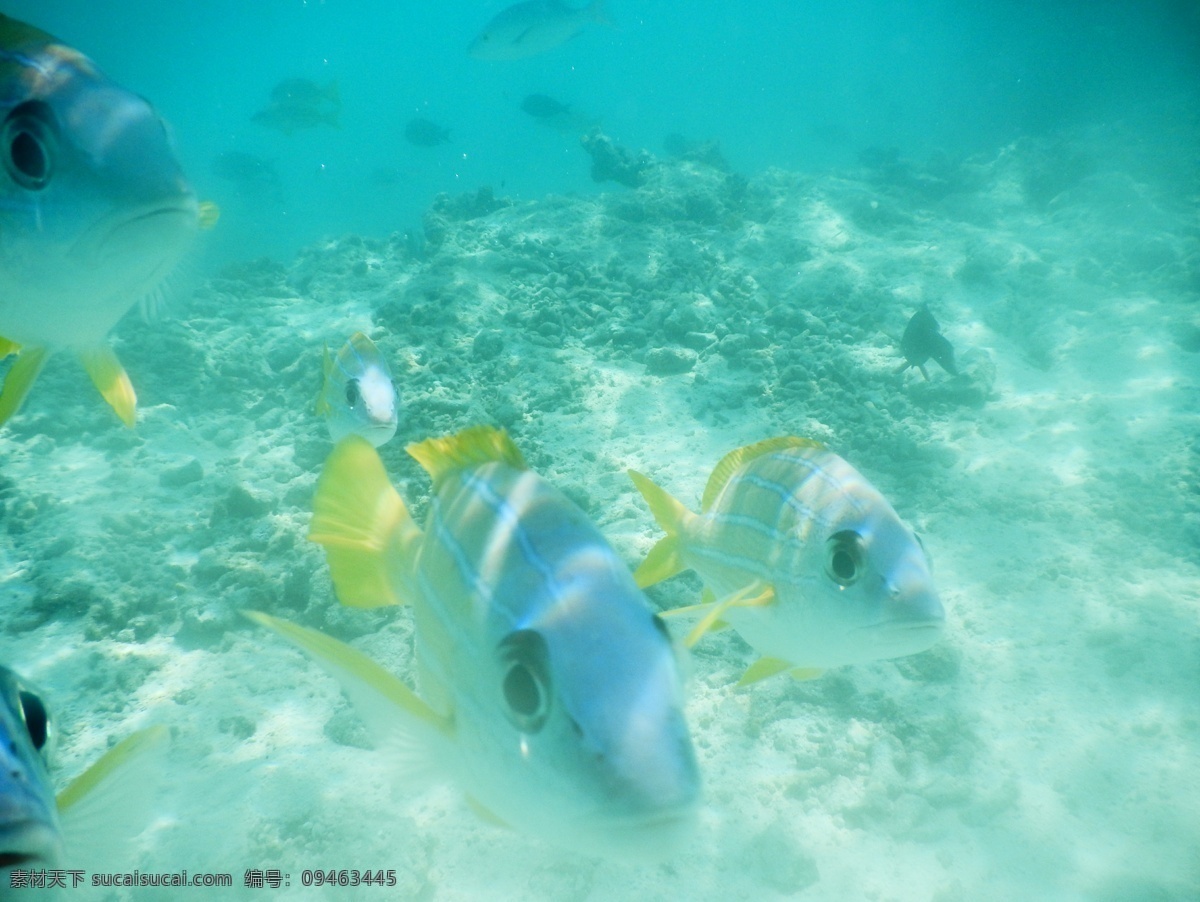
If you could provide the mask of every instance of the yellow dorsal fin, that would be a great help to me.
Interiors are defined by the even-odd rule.
[[[770,657],[762,657],[749,667],[735,686],[735,688],[742,688],[793,668],[791,663],[778,658]]]
[[[128,427],[134,427],[136,419],[136,395],[125,371],[112,349],[106,345],[98,345],[92,348],[79,351],[78,356],[93,382],[107,402]]]
[[[3,388],[0,392],[0,425],[6,422],[19,410],[30,389],[40,373],[49,354],[48,350],[43,347],[32,346],[24,348],[10,369],[4,381]]]
[[[659,526],[668,534],[652,547],[645,561],[635,570],[634,577],[639,587],[643,588],[668,578],[686,569],[682,559],[681,534],[692,515],[684,505],[644,475],[630,468],[627,473],[645,500]]]
[[[422,535],[390,481],[375,449],[362,437],[352,434],[341,441],[328,458],[318,482],[314,502],[314,513],[308,538],[324,547],[338,599],[346,606],[368,607],[403,603],[410,590],[406,582]]]
[[[519,451],[504,430],[482,425],[468,428],[454,435],[430,439],[408,445],[405,449],[428,473],[436,486],[448,473],[493,462],[501,462],[517,469],[527,469],[526,465]]]
[[[370,359],[380,357],[380,352],[374,342],[363,331],[357,331],[348,338],[347,344],[356,355]]]
[[[723,457],[711,474],[703,494],[701,510],[705,513],[709,511],[716,498],[738,468],[747,462],[780,449],[800,447],[823,448],[822,444],[813,440],[789,436],[784,436],[765,440],[734,450]]]
[[[0,360],[18,352],[22,345],[9,339],[0,336]]]

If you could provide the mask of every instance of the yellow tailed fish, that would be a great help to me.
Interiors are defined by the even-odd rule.
[[[386,361],[374,343],[363,332],[355,332],[334,358],[325,348],[322,387],[316,403],[316,414],[325,418],[330,435],[335,443],[351,433],[365,437],[375,448],[381,446],[394,436],[398,422],[396,390]]]
[[[433,478],[434,490],[424,531],[417,527],[389,482],[376,452],[365,440],[352,435],[335,447],[318,482],[310,539],[324,545],[338,595],[344,604],[363,606],[408,602],[413,608],[420,697],[355,651],[313,631],[256,616],[334,671],[383,746],[405,750],[407,771],[417,767],[414,755],[461,787],[474,809],[517,830],[558,846],[591,854],[658,858],[677,850],[692,828],[699,799],[699,771],[682,711],[681,682],[675,648],[626,567],[580,509],[528,468],[505,432],[478,426],[451,437],[432,439],[407,448]]]
[[[699,514],[694,514],[639,472],[628,471],[667,536],[657,543],[634,575],[643,588],[691,567],[703,578],[709,602],[668,613],[702,618],[685,641],[690,646],[710,629],[729,624],[762,656],[741,679],[740,686],[786,671],[798,677],[816,676],[824,668],[913,654],[925,650],[937,640],[945,620],[925,553],[917,538],[878,491],[849,463],[816,441],[784,436],[741,448],[725,456],[709,478]]]
[[[40,696],[8,669],[0,666],[0,897],[12,886],[15,873],[70,867],[110,866],[123,860],[123,844],[147,825],[170,732],[164,726],[138,731],[113,747],[55,797],[47,770],[46,758],[53,739],[51,722]]]
[[[110,330],[134,303],[154,296],[191,243],[200,222],[199,206],[181,171],[162,120],[143,98],[111,82],[87,57],[33,27],[0,14],[0,256],[0,357],[20,349],[0,392],[0,424],[16,413],[51,351],[64,348],[76,352],[102,395],[126,425],[135,423],[136,396],[123,367],[105,341]],[[216,211],[210,204],[204,211],[206,222],[212,222]]]

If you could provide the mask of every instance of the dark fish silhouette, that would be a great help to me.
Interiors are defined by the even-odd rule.
[[[280,82],[272,89],[270,100],[266,106],[252,116],[252,121],[264,126],[278,130],[289,136],[297,129],[312,128],[322,124],[338,129],[341,109],[340,91],[336,79],[323,88],[310,80],[299,78],[289,78]]]
[[[530,94],[522,101],[521,108],[523,112],[537,119],[547,119],[563,117],[569,114],[570,110],[568,106],[544,94]]]
[[[896,372],[900,373],[913,366],[919,369],[926,380],[930,379],[923,365],[932,357],[949,375],[959,375],[954,360],[954,351],[948,340],[941,334],[939,325],[926,305],[916,312],[908,323],[900,343],[901,349],[906,361]]]
[[[450,141],[450,134],[449,130],[428,119],[422,118],[413,118],[407,124],[405,130],[405,137],[412,144],[423,147],[433,147]]]

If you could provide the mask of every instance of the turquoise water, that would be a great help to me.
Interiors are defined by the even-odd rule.
[[[298,885],[305,868],[396,869],[401,899],[616,899],[1190,899],[1200,897],[1200,715],[1200,560],[1197,357],[1200,352],[1200,22],[1190,4],[1013,4],[968,16],[951,5],[610,4],[617,29],[589,26],[571,42],[524,61],[486,63],[465,48],[501,4],[429,8],[299,3],[155,8],[119,16],[82,3],[8,4],[5,10],[71,42],[164,113],[197,193],[222,207],[159,321],[126,316],[113,340],[140,396],[137,428],[123,428],[66,355],[54,359],[0,439],[0,649],[4,663],[41,685],[62,729],[54,775],[65,783],[123,735],[158,722],[174,728],[161,811],[136,840],[127,869],[231,872],[236,896],[341,897]],[[323,343],[338,347],[356,328],[369,332],[390,361],[402,404],[398,437],[380,451],[393,481],[422,518],[430,485],[402,444],[486,421],[509,429],[531,465],[581,506],[632,566],[662,534],[623,471],[635,467],[694,507],[714,464],[730,449],[779,434],[819,438],[856,465],[922,536],[948,617],[943,639],[925,654],[733,689],[754,652],[731,631],[707,636],[687,659],[687,707],[706,793],[694,841],[668,863],[643,866],[573,855],[480,821],[451,787],[410,784],[372,744],[331,678],[238,613],[263,609],[347,640],[414,685],[409,612],[339,608],[319,549],[305,541],[315,480],[331,444],[313,412]],[[556,97],[631,151],[646,147],[660,162],[640,188],[593,182],[577,138],[536,124],[518,107],[531,92]],[[250,121],[282,78],[339,83],[341,124],[280,133]],[[955,349],[961,374],[897,372],[907,319],[927,302]],[[232,150],[262,157],[279,176],[268,188],[218,176],[213,160]],[[667,134],[718,143],[728,169],[668,154]],[[661,609],[696,603],[701,583],[686,575],[649,590]],[[405,123],[419,114],[451,130],[450,142],[422,148],[405,141]],[[290,890],[243,890],[250,868],[289,873]],[[186,898],[187,894],[136,888],[117,898]],[[352,898],[394,898],[397,891],[362,887]]]

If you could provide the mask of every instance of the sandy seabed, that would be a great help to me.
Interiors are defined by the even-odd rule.
[[[229,871],[240,888],[246,868],[280,868],[300,898],[510,899],[1155,900],[1200,898],[1200,238],[1197,173],[1173,180],[1106,151],[1118,135],[1080,135],[1068,142],[1019,142],[986,159],[915,167],[884,155],[858,172],[814,178],[773,170],[748,180],[692,160],[658,166],[641,189],[512,204],[489,193],[437,200],[420,240],[347,237],[310,246],[289,265],[264,260],[228,267],[158,323],[127,317],[114,342],[141,395],[137,429],[123,430],[68,358],[52,360],[22,414],[0,434],[0,658],[43,688],[62,728],[55,775],[63,783],[132,730],[160,722],[174,728],[161,816],[135,842],[141,871]],[[313,412],[323,342],[336,347],[356,328],[368,331],[391,361],[403,404],[398,438],[380,451],[420,521],[430,486],[402,444],[483,422],[506,426],[532,466],[578,501],[632,565],[659,535],[624,470],[632,466],[691,503],[724,452],[774,434],[820,438],[866,473],[925,539],[949,618],[944,640],[925,655],[733,690],[753,653],[731,632],[706,637],[691,659],[687,706],[705,781],[706,801],[693,847],[667,864],[629,865],[568,855],[478,821],[452,788],[411,786],[373,749],[334,681],[292,648],[240,618],[241,609],[262,609],[333,633],[413,682],[409,612],[340,609],[319,549],[305,541],[313,485],[330,442]],[[897,373],[899,334],[920,304],[929,303],[956,349],[964,375]],[[302,870],[395,868],[398,889],[299,890]],[[662,608],[695,602],[700,583],[687,575],[648,592]],[[118,899],[185,898],[204,891],[119,890]]]

